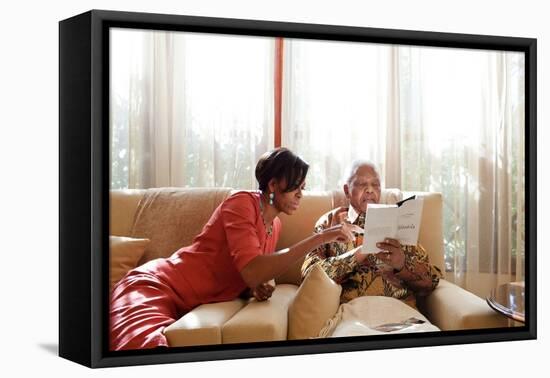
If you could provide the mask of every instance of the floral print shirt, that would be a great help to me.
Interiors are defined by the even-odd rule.
[[[363,263],[357,263],[352,250],[362,244],[362,239],[359,235],[353,242],[344,243],[334,242],[322,245],[307,255],[302,266],[302,280],[306,276],[310,269],[316,264],[320,265],[330,278],[342,286],[341,303],[345,303],[359,296],[372,295],[395,297],[416,309],[416,295],[427,295],[437,286],[442,275],[440,269],[430,264],[427,253],[421,245],[413,246],[402,246],[405,257],[405,266],[401,272],[395,273],[393,269],[370,253]],[[323,215],[318,221],[313,232],[320,233],[331,225],[332,218],[338,208]],[[365,214],[357,214],[350,205],[347,218],[349,222],[364,228]]]

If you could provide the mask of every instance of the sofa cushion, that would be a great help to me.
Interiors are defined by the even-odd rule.
[[[419,242],[424,248],[428,254],[431,264],[439,267],[444,279],[445,277],[445,266],[443,240],[443,215],[442,211],[443,205],[443,199],[441,193],[425,192],[403,192],[403,197],[406,198],[412,195],[417,195],[423,198],[422,220],[418,238]]]
[[[310,271],[299,288],[294,299],[291,304],[288,312],[289,326],[288,339],[306,339],[312,337],[316,337],[327,321],[333,317],[337,310],[340,302],[341,286],[332,281],[320,266],[315,265]]]
[[[131,233],[132,237],[150,238],[151,242],[140,263],[144,263],[150,260],[160,257],[167,257],[180,248],[191,244],[193,240],[200,232],[216,208],[229,194],[232,189],[226,188],[159,188],[146,190],[140,201],[136,211],[135,219]]]
[[[110,289],[127,274],[128,271],[136,267],[139,261],[143,255],[147,246],[150,242],[149,239],[139,239],[127,237],[114,236],[110,236]]]
[[[397,299],[383,296],[362,296],[341,305],[337,312],[318,335],[321,337],[336,337],[402,333],[439,331],[439,328],[431,324],[421,313]],[[416,319],[424,322],[420,324],[415,324]],[[378,327],[387,326],[385,331]],[[414,321],[407,322],[408,318]]]
[[[236,299],[232,301],[200,305],[174,323],[167,327],[164,331],[170,346],[174,347],[178,346],[209,345],[222,343],[222,326],[230,319],[241,309],[245,306],[246,301],[242,299]]]
[[[288,329],[288,308],[297,291],[297,286],[288,284],[277,285],[271,297],[265,301],[259,302],[252,298],[249,303],[226,323],[222,328],[222,341],[224,344],[231,343],[238,343],[262,341],[275,341],[286,340]]]

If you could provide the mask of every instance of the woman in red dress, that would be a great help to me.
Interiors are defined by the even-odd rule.
[[[153,260],[129,272],[113,289],[110,308],[110,350],[127,350],[169,346],[162,330],[192,309],[202,304],[233,300],[249,288],[257,300],[269,299],[274,288],[266,282],[283,273],[295,262],[320,245],[330,242],[353,240],[354,225],[343,224],[327,229],[323,233],[313,235],[288,248],[274,253],[281,226],[277,215],[281,212],[291,215],[298,209],[309,165],[287,148],[278,148],[264,154],[257,163],[255,174],[261,191],[243,191],[234,194],[221,203],[192,244],[182,248],[169,257]]]

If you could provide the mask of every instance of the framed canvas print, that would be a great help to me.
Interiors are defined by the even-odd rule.
[[[60,150],[59,355],[90,367],[100,367],[519,340],[536,339],[536,40],[528,38],[443,33],[93,10],[60,22]]]

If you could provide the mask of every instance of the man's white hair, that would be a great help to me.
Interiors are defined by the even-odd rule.
[[[381,179],[380,174],[375,164],[371,161],[363,159],[358,159],[353,161],[346,171],[346,175],[343,179],[343,184],[347,184],[349,185],[359,169],[363,167],[368,167],[372,169]]]

